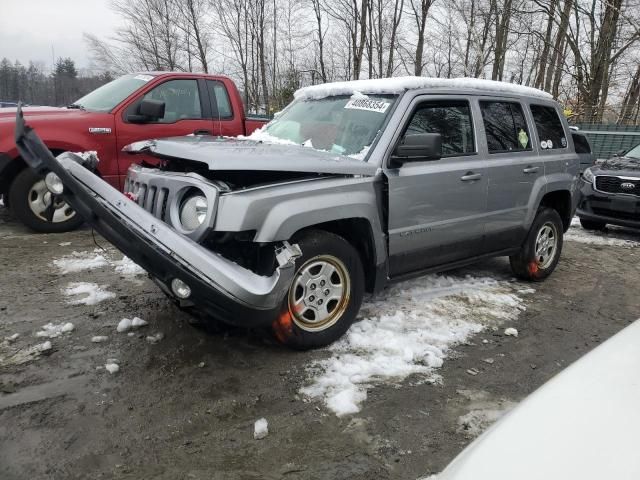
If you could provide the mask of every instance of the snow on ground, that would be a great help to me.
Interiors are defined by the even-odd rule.
[[[608,226],[604,232],[596,231],[589,231],[581,227],[578,217],[574,217],[571,224],[571,228],[564,234],[564,240],[594,245],[605,246],[618,246],[631,248],[636,247],[640,247],[640,231],[636,231],[614,226]]]
[[[65,333],[69,333],[74,330],[74,325],[70,322],[58,324],[49,323],[43,326],[41,331],[36,332],[36,337],[55,338],[60,336]]]
[[[66,296],[73,297],[67,302],[70,304],[77,304],[94,305],[104,300],[116,297],[115,293],[106,290],[107,286],[100,286],[94,283],[86,282],[71,282],[63,292]]]
[[[52,349],[52,344],[48,340],[43,343],[32,345],[11,353],[11,355],[4,356],[0,351],[0,367],[11,365],[20,365],[34,360],[44,353]]]
[[[510,410],[514,408],[517,404],[514,402],[503,399],[493,399],[486,391],[460,390],[457,392],[469,400],[468,412],[462,415],[458,419],[458,431],[469,438],[474,438],[478,436]]]
[[[311,375],[310,384],[301,389],[302,394],[313,399],[322,399],[330,410],[339,416],[358,412],[367,396],[367,389],[379,383],[396,383],[413,374],[420,374],[422,381],[435,382],[439,379],[436,369],[442,366],[452,347],[488,327],[496,326],[506,320],[515,320],[524,308],[522,298],[517,294],[518,284],[486,278],[430,275],[394,286],[362,307],[361,320],[354,324],[343,338],[328,348],[332,357],[314,363],[309,368]]]
[[[112,262],[112,266],[114,266],[117,273],[119,273],[125,276],[132,276],[143,275],[147,273],[143,268],[139,266],[130,259],[125,256],[121,260]]]
[[[58,268],[61,274],[75,273],[85,270],[90,270],[108,265],[108,260],[103,254],[99,254],[95,252],[78,252],[74,251],[71,254],[58,259],[53,260],[53,265]]]

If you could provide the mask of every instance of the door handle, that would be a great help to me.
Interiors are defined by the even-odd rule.
[[[465,181],[466,182],[478,180],[483,176],[479,173],[467,172],[466,174],[461,177],[460,176],[461,181]]]
[[[210,135],[213,133],[209,130],[203,129],[193,131],[194,135]]]
[[[527,166],[527,167],[523,169],[523,173],[528,174],[532,173],[536,173],[539,171],[539,167],[537,166]]]

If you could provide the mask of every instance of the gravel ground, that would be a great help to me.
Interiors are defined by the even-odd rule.
[[[110,478],[199,479],[412,479],[438,472],[488,424],[573,361],[639,317],[640,234],[616,229],[606,237],[625,241],[588,243],[591,234],[581,231],[565,244],[563,257],[554,275],[523,298],[526,310],[507,324],[519,331],[518,337],[504,336],[503,328],[481,332],[454,348],[438,372],[441,382],[424,382],[419,374],[397,382],[383,382],[370,389],[359,413],[338,417],[320,401],[306,399],[299,391],[309,382],[309,366],[331,355],[329,351],[294,352],[283,349],[261,333],[226,329],[211,333],[191,327],[187,315],[174,307],[146,277],[122,274],[109,262],[92,270],[62,274],[51,262],[75,251],[93,251],[96,247],[90,229],[62,235],[33,235],[11,220],[4,208],[0,207],[0,459],[2,479],[106,479]],[[94,305],[70,305],[62,292],[72,282],[93,282],[115,295]],[[448,274],[461,277],[478,272],[498,279],[511,277],[506,259],[497,259]],[[75,330],[50,339],[35,336],[46,323],[73,323]],[[119,320],[138,316],[150,323],[129,335],[115,332]],[[254,421],[266,417],[270,434],[260,441],[253,438]],[[112,259],[121,259],[102,238],[95,238]],[[121,370],[110,375],[103,367],[113,359]],[[161,332],[164,338],[154,344],[145,338]],[[108,336],[105,342],[92,343],[93,336]],[[50,340],[51,349],[33,347]],[[16,333],[21,335],[13,341],[1,340]]]

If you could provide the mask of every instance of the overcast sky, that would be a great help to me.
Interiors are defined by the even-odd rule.
[[[6,57],[12,61],[18,60],[26,65],[30,60],[43,62],[48,70],[52,66],[52,46],[56,57],[71,57],[79,68],[89,68],[90,60],[83,38],[83,32],[93,33],[101,38],[109,37],[118,26],[118,18],[109,8],[109,0],[0,0],[0,59]]]

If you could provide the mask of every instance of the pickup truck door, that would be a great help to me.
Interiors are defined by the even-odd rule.
[[[135,156],[122,152],[122,148],[131,143],[148,139],[195,134],[212,135],[219,126],[214,124],[211,104],[205,81],[197,78],[181,77],[166,80],[156,85],[131,102],[116,115],[116,125],[118,160],[121,184],[121,188],[129,166],[133,162],[146,161],[153,164],[157,164],[157,159],[143,154]],[[145,98],[165,101],[165,114],[163,118],[155,122],[135,123],[128,121],[128,115],[136,113],[138,104]],[[219,123],[216,119],[215,124]]]
[[[392,277],[473,257],[479,250],[483,235],[487,198],[487,179],[485,170],[478,151],[473,122],[478,113],[473,111],[471,102],[467,97],[451,96],[444,97],[420,96],[413,100],[394,146],[407,134],[424,133],[438,133],[442,135],[443,159],[406,163],[398,168],[387,167],[385,171],[388,181],[389,209],[388,216],[390,271]]]
[[[534,146],[532,123],[526,107],[518,100],[505,99],[479,98],[479,104],[482,120],[482,128],[487,150],[488,200],[486,229],[482,253],[489,253],[519,247],[524,240],[528,229],[526,225],[527,214],[530,208],[536,208],[530,204],[535,181],[544,181],[544,163]]]

